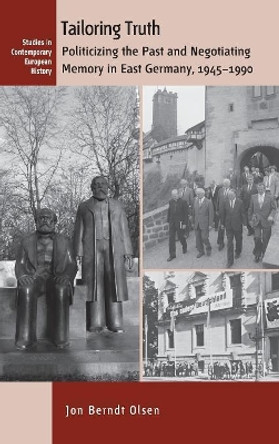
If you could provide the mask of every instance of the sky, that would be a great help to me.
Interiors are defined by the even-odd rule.
[[[176,92],[178,96],[178,113],[177,111],[178,119],[178,135],[184,134],[187,129],[204,120],[205,116],[205,86],[166,86],[168,92]],[[143,129],[145,133],[151,129],[152,121],[152,99],[155,92],[159,89],[163,89],[166,87],[164,86],[147,86],[143,88]]]

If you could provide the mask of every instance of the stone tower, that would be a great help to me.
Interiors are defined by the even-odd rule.
[[[163,91],[159,89],[153,96],[153,117],[152,130],[160,129],[160,128],[164,129],[167,138],[177,136],[177,93],[168,92],[165,87]]]

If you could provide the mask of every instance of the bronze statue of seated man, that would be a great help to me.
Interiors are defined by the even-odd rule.
[[[48,318],[48,323],[47,327],[49,338],[59,349],[69,346],[69,306],[72,302],[73,292],[73,283],[77,270],[77,266],[69,240],[65,236],[55,233],[55,226],[57,222],[57,215],[47,208],[36,211],[36,231],[23,238],[16,259],[15,271],[18,282],[17,305],[16,335],[15,342],[17,348],[22,350],[30,348],[37,342],[36,334],[37,318],[37,298],[46,294]]]

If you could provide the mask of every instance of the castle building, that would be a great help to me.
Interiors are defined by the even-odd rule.
[[[168,92],[165,87],[163,91],[159,89],[156,92],[153,97],[153,117],[152,130],[156,130],[157,128],[161,128],[165,131],[167,138],[177,136],[177,94],[172,92]]]
[[[177,96],[164,90],[156,92],[153,99],[153,119],[152,130],[161,128],[160,139],[154,139],[152,145],[144,138],[144,159],[151,161],[162,169],[163,174],[170,169],[181,177],[186,167],[190,173],[195,171],[204,176],[206,186],[214,179],[217,183],[221,183],[231,167],[239,177],[245,165],[259,167],[262,171],[265,166],[274,165],[279,169],[279,86],[207,86],[205,91],[205,120],[186,130],[184,135],[177,136],[176,127],[177,113],[176,106]]]
[[[206,183],[213,179],[219,182],[223,179],[225,172],[233,168],[239,176],[245,165],[262,167],[275,164],[279,169],[279,86],[206,86],[205,109],[206,137],[205,161]]]

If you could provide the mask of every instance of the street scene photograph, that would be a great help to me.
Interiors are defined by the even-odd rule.
[[[143,310],[143,362],[142,377],[144,381],[270,381],[279,381],[279,271],[264,271],[260,272],[240,271],[146,271],[143,278],[144,301]]]
[[[138,270],[139,244],[139,95],[135,86],[92,86],[88,87],[0,87],[0,348],[0,381],[94,381],[139,380],[139,274]]]
[[[143,226],[144,269],[182,269],[186,268],[201,269],[279,269],[279,252],[274,246],[278,244],[279,236],[278,202],[279,192],[279,86],[274,86],[145,86],[143,94]]]

